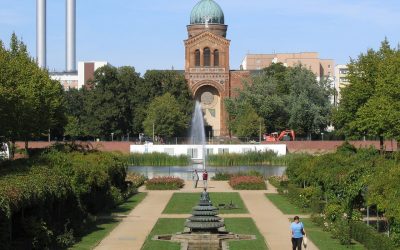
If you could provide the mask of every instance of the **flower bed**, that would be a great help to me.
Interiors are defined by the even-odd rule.
[[[140,174],[133,172],[129,172],[126,177],[126,181],[132,185],[133,187],[138,188],[143,185],[146,180],[146,177]]]
[[[232,188],[236,190],[264,190],[266,189],[266,185],[262,177],[254,176],[234,176],[230,179],[229,183]]]
[[[183,187],[184,186],[184,182],[182,179],[175,177],[156,177],[147,181],[146,186],[147,189],[150,190],[177,190]]]

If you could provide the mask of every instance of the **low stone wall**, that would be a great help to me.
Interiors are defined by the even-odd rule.
[[[323,153],[334,152],[338,146],[342,145],[345,141],[290,141],[286,142],[269,142],[266,144],[286,144],[289,153],[297,153],[302,152],[314,154],[319,154]],[[131,142],[115,142],[81,142],[84,143],[89,143],[95,148],[102,151],[116,151],[129,154],[130,150],[130,145],[134,144]],[[351,141],[349,142],[358,148],[367,148],[372,146],[379,149],[379,141]],[[29,142],[29,148],[43,148],[47,147],[55,142]],[[397,151],[397,141],[385,141],[385,147],[387,151]],[[18,148],[24,148],[24,142],[16,142]]]

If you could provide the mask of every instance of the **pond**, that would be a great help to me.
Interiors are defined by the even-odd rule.
[[[185,166],[187,167],[177,166],[165,166],[161,167],[139,166],[132,166],[128,167],[128,172],[136,172],[141,174],[149,178],[160,176],[173,176],[181,178],[185,180],[191,180],[191,175],[194,169],[197,169],[201,174],[203,167],[200,163],[199,165]],[[240,166],[218,167],[207,167],[208,174],[210,179],[218,172],[227,173],[234,173],[254,171],[258,172],[267,178],[271,176],[282,176],[286,170],[286,166],[270,166],[266,165],[264,166]]]

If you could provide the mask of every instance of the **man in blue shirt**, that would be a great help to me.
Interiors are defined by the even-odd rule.
[[[295,250],[301,250],[302,248],[303,235],[305,235],[305,232],[303,223],[299,221],[299,217],[295,215],[294,220],[291,224],[290,229],[291,229],[291,233],[292,249]]]

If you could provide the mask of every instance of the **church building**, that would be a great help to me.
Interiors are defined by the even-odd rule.
[[[228,27],[225,23],[224,14],[220,6],[213,0],[202,0],[196,4],[191,13],[190,23],[187,27],[188,35],[188,39],[184,41],[185,45],[185,77],[195,99],[201,103],[204,115],[206,130],[206,136],[224,136],[228,135],[227,121],[228,115],[224,107],[224,100],[235,95],[235,89],[242,89],[242,79],[250,76],[250,71],[234,71],[230,70],[229,60],[230,40],[227,39],[227,33]]]

